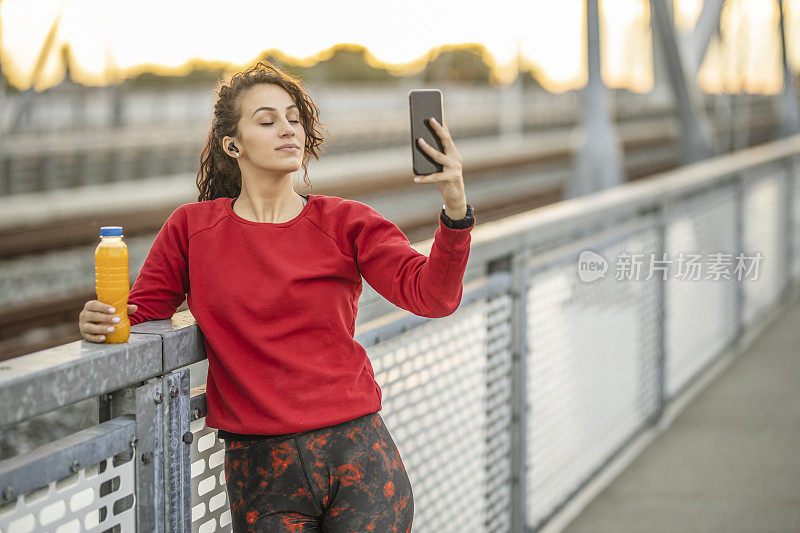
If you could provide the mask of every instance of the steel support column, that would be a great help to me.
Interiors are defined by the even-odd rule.
[[[653,62],[653,67],[654,83],[653,88],[649,96],[656,102],[668,103],[671,98],[671,91],[669,87],[668,77],[665,54],[663,49],[662,40],[658,34],[658,30],[657,26],[651,24],[651,39]],[[673,14],[673,8],[672,3],[668,3],[666,7],[672,20]]]
[[[654,34],[658,35],[666,64],[677,113],[680,120],[682,132],[679,142],[681,156],[684,163],[688,163],[708,157],[717,152],[712,128],[706,116],[702,96],[695,82],[694,76],[690,75],[680,51],[673,23],[664,0],[650,0],[651,12],[651,22]]]
[[[8,166],[6,162],[5,152],[4,148],[5,144],[5,137],[7,130],[7,125],[5,119],[5,112],[7,104],[6,77],[0,64],[0,195],[10,194],[11,190],[10,177],[7,170]]]
[[[576,128],[575,171],[565,187],[564,196],[568,198],[580,196],[618,185],[623,182],[621,163],[623,156],[610,114],[605,86],[601,76],[598,0],[586,0],[588,82],[582,93],[582,109],[583,123]]]
[[[687,40],[685,54],[687,62],[687,69],[689,74],[696,76],[699,70],[711,40],[719,28],[721,12],[726,0],[704,0],[701,12],[695,24],[693,31]]]

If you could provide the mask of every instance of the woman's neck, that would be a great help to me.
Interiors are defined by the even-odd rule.
[[[245,191],[234,200],[233,207],[234,213],[243,218],[253,222],[280,223],[288,221],[300,214],[304,207],[303,197],[293,191],[289,197],[272,198],[248,195]]]

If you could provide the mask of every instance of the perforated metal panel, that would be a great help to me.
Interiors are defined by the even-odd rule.
[[[134,533],[136,529],[135,500],[135,479],[133,454],[129,452],[102,461],[89,467],[79,470],[76,474],[61,480],[55,480],[41,488],[17,497],[16,501],[0,508],[0,533],[87,532],[106,532],[118,526],[118,531]]]
[[[737,282],[731,268],[726,268],[726,276],[717,275],[709,266],[714,263],[708,259],[715,253],[730,254],[732,259],[737,253],[736,232],[737,222],[736,193],[734,184],[730,184],[668,204],[665,215],[666,233],[666,251],[671,261],[668,280],[666,284],[665,343],[666,348],[665,381],[666,396],[670,398],[715,357],[733,339],[737,331],[736,296]]]
[[[785,172],[782,166],[759,171],[755,176],[746,180],[743,192],[743,211],[744,215],[743,236],[743,250],[748,256],[759,252],[762,257],[758,271],[758,278],[743,284],[744,305],[743,312],[745,323],[750,324],[757,318],[768,305],[775,302],[784,285],[787,273],[785,268],[786,240],[785,227],[786,213],[784,207],[784,201],[786,190],[784,178]]]
[[[228,532],[232,531],[231,522],[230,505],[226,489],[226,483],[224,467],[224,441],[217,438],[217,430],[205,426],[205,417],[192,421],[190,428],[193,435],[191,449],[192,533],[206,533],[215,531]]]
[[[650,219],[639,219],[592,236],[586,240],[552,250],[533,263],[528,295],[527,434],[527,523],[535,528],[592,475],[642,424],[657,407],[658,304],[657,297],[658,276],[646,281],[647,269],[643,267],[641,279],[616,279],[615,270],[619,253],[644,254],[657,250],[657,232]],[[578,258],[589,242],[592,250],[608,262],[607,276],[590,282],[582,281],[578,274]]]

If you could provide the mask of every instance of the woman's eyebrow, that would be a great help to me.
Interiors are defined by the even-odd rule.
[[[264,110],[273,111],[277,111],[277,109],[273,107],[266,106],[262,106],[255,110],[251,116],[251,117],[255,115],[258,111]],[[287,112],[288,110],[293,108],[297,108],[297,107],[296,103],[286,107]]]

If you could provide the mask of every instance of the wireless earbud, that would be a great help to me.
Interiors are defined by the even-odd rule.
[[[230,142],[228,146],[228,149],[233,151],[237,153],[237,154],[239,153],[238,148],[237,149],[233,143],[234,142]]]

